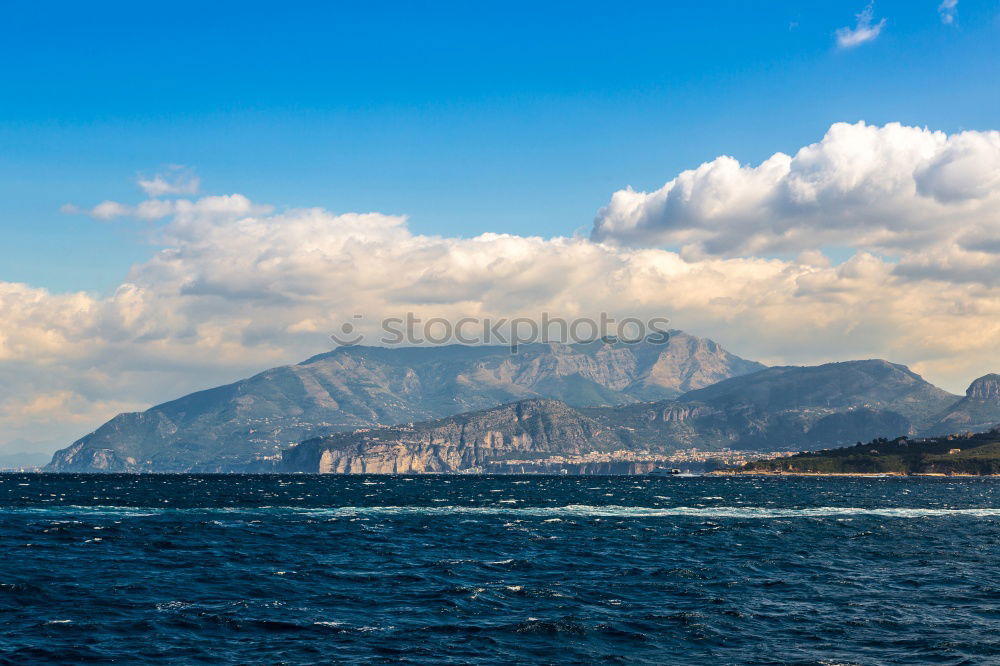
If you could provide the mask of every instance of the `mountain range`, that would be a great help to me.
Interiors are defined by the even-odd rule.
[[[702,389],[691,391],[674,400],[627,406],[612,410],[601,408],[584,410],[605,425],[629,428],[625,443],[634,448],[657,450],[659,442],[671,448],[717,448],[791,450],[869,439],[879,436],[914,434],[933,424],[935,416],[959,398],[930,384],[905,367],[880,360],[863,360],[802,367],[795,366],[773,367],[748,375],[728,379]]]
[[[930,384],[905,367],[877,360],[827,364],[813,367],[776,367],[723,381],[672,400],[612,407],[574,408],[556,400],[530,400],[425,423],[363,430],[311,439],[286,451],[277,466],[278,471],[321,473],[405,473],[483,471],[512,458],[538,461],[593,452],[623,451],[668,454],[681,448],[788,449],[816,448],[876,437],[915,433],[958,398]]]
[[[509,456],[535,458],[616,450],[668,453],[682,448],[800,450],[934,431],[960,422],[985,429],[1000,421],[1000,387],[995,376],[976,380],[964,399],[937,388],[903,366],[879,360],[855,361],[804,367],[768,367],[732,355],[715,343],[675,331],[667,344],[605,341],[575,345],[529,345],[512,354],[507,348],[487,347],[390,348],[344,347],[296,365],[276,368],[233,384],[195,393],[140,413],[122,414],[53,456],[48,471],[211,472],[253,471],[350,472],[456,472],[486,469]]]
[[[393,348],[345,346],[294,365],[278,367],[228,385],[194,393],[139,413],[123,413],[58,453],[46,468],[52,471],[240,471],[258,469],[276,459],[283,448],[310,437],[360,428],[428,420],[532,398],[554,398],[576,406],[606,406],[672,398],[721,380],[762,370],[764,365],[734,356],[712,341],[673,330],[666,342],[645,341],[635,344],[601,340],[590,343],[521,345],[515,355],[505,346],[461,346]]]

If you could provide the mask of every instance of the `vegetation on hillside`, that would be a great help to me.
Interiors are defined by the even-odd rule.
[[[892,440],[880,438],[865,444],[859,442],[856,446],[802,453],[788,457],[752,462],[739,469],[740,473],[831,474],[944,474],[983,475],[1000,474],[1000,427],[986,433],[969,433],[929,439],[909,439],[903,436]]]

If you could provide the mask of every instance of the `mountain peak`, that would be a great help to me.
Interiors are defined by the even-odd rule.
[[[971,383],[966,393],[967,397],[974,399],[1000,401],[1000,374],[986,374]]]
[[[988,431],[1000,422],[1000,374],[988,374],[972,382],[967,391],[966,396],[944,411],[925,434],[939,435],[965,431]]]

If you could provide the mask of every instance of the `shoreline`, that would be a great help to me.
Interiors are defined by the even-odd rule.
[[[895,472],[873,473],[858,472],[852,473],[817,472],[757,471],[749,472],[730,470],[723,471],[718,470],[707,473],[707,476],[784,476],[807,477],[928,477],[955,478],[991,478],[1000,477],[1000,474],[967,474],[959,473],[955,474],[937,473],[905,473]]]
[[[867,472],[814,472],[715,470],[703,473],[672,475],[641,473],[599,473],[565,474],[532,472],[524,473],[483,473],[443,472],[408,473],[330,473],[308,472],[174,472],[139,471],[111,472],[81,471],[70,472],[62,471],[34,470],[30,471],[0,470],[0,475],[75,476],[79,475],[96,476],[193,476],[205,477],[250,476],[275,477],[304,476],[343,477],[407,477],[411,478],[434,477],[488,477],[495,478],[552,477],[556,478],[597,477],[662,478],[669,479],[684,478],[734,477],[899,477],[978,478],[999,478],[1000,474],[931,473]]]

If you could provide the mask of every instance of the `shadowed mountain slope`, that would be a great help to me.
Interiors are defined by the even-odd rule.
[[[774,367],[752,374],[723,381],[706,388],[689,392],[675,400],[645,405],[629,405],[616,410],[590,409],[584,412],[603,423],[630,428],[626,440],[640,447],[646,442],[662,441],[674,447],[785,449],[813,448],[874,438],[914,434],[959,398],[930,384],[905,367],[880,360],[865,360],[801,367]]]

